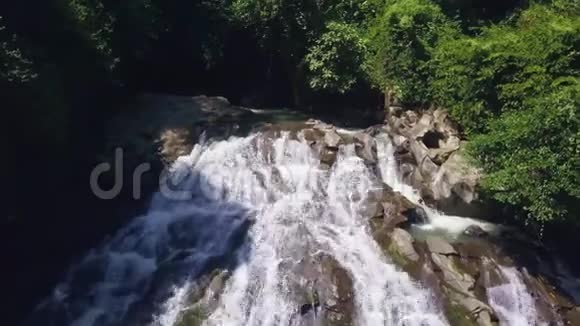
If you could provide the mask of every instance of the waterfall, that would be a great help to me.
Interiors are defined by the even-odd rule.
[[[394,265],[372,238],[365,213],[371,192],[381,186],[381,178],[357,156],[353,144],[340,146],[335,164],[330,168],[322,166],[316,150],[300,135],[282,132],[275,135],[258,133],[245,137],[197,144],[191,154],[176,161],[169,175],[171,185],[154,196],[147,214],[136,218],[100,247],[95,249],[73,268],[47,301],[40,305],[29,324],[86,326],[117,325],[177,325],[184,310],[191,304],[188,300],[199,279],[217,267],[229,270],[228,278],[214,308],[203,320],[205,325],[314,325],[321,322],[317,314],[300,314],[302,291],[313,284],[304,284],[299,266],[310,257],[329,256],[348,277],[352,292],[352,325],[448,325],[433,294]]]
[[[255,219],[243,248],[239,250],[237,268],[233,271],[216,308],[204,322],[208,325],[301,325],[306,322],[297,317],[297,289],[292,286],[293,268],[305,257],[314,256],[322,252],[331,256],[348,272],[353,282],[356,309],[354,319],[356,325],[445,325],[446,321],[436,308],[435,301],[429,292],[411,280],[407,274],[397,269],[376,244],[369,232],[363,212],[370,190],[379,185],[377,176],[355,154],[354,145],[341,146],[336,162],[330,170],[321,169],[317,155],[305,141],[294,139],[287,133],[270,140],[259,135],[215,143],[203,149],[199,158],[191,167],[201,172],[215,188],[223,189],[228,200],[247,203]],[[169,326],[176,322],[163,317],[175,315],[175,309],[183,308],[170,305],[172,309],[167,309],[158,319],[160,325]]]
[[[522,279],[521,275],[516,268],[510,267],[498,266],[501,276],[507,282],[504,284],[488,288],[487,293],[489,300],[491,306],[497,314],[502,325],[516,326],[547,325],[546,323],[541,323],[538,319],[538,315],[536,309],[534,300],[528,291]]]

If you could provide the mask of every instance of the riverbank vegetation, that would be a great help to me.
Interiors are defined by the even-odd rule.
[[[431,0],[345,0],[327,1],[291,0],[193,0],[170,1],[149,0],[53,0],[40,4],[24,1],[2,8],[0,55],[2,61],[0,79],[3,102],[14,114],[4,123],[11,128],[26,121],[32,131],[27,136],[65,152],[94,135],[96,126],[113,112],[124,96],[133,92],[157,91],[189,94],[198,93],[221,94],[243,104],[273,106],[323,107],[329,103],[348,103],[350,107],[377,105],[383,92],[402,104],[417,107],[440,106],[447,108],[462,128],[472,157],[487,173],[482,187],[488,195],[510,206],[524,220],[543,223],[572,219],[580,198],[580,136],[579,132],[580,72],[580,3],[576,0],[531,1]]]

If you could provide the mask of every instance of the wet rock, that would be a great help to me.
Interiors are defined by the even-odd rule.
[[[452,300],[463,307],[468,314],[471,319],[474,320],[476,325],[483,326],[492,326],[497,319],[494,314],[492,308],[483,302],[471,296],[465,296],[459,293],[455,293],[450,291],[449,295]]]
[[[459,126],[455,122],[451,120],[447,111],[443,109],[439,108],[433,111],[433,126],[436,131],[443,135],[447,138],[455,137],[459,135]]]
[[[162,131],[159,137],[160,147],[159,152],[166,162],[172,162],[181,156],[191,153],[193,146],[192,141],[193,137],[191,133],[188,129],[182,128],[177,128],[171,129],[171,128]]]
[[[415,174],[415,166],[411,163],[401,163],[400,168],[399,166],[399,171],[405,180],[406,179],[413,179],[408,177],[413,174]],[[420,177],[420,174],[417,175]]]
[[[426,213],[423,208],[414,204],[400,193],[395,191],[389,186],[385,184],[382,184],[382,189],[374,193],[370,196],[371,204],[377,203],[382,206],[382,214],[384,218],[384,226],[391,229],[403,223],[414,224],[422,224],[428,222],[428,218]],[[375,206],[369,206],[374,208]]]
[[[428,250],[432,253],[443,255],[458,255],[457,251],[446,241],[441,238],[437,237],[430,237],[426,239],[426,242]]]
[[[438,268],[442,274],[442,280],[450,287],[454,290],[464,295],[469,297],[473,295],[472,291],[474,287],[475,283],[474,278],[470,275],[459,270],[453,258],[447,257],[443,255],[439,254],[432,253],[431,258],[433,262]]]
[[[400,135],[393,135],[393,144],[395,147],[395,152],[394,154],[395,158],[399,164],[403,164],[407,163],[411,164],[416,165],[417,160],[416,162],[415,158],[411,152],[411,142],[406,138]]]
[[[315,129],[305,129],[301,131],[301,137],[307,142],[311,145],[313,145],[317,143],[322,142],[322,138],[324,137],[324,133],[319,130]]]
[[[334,149],[334,150],[338,149],[338,146],[343,143],[343,141],[339,134],[333,129],[326,131],[324,137],[324,142],[327,148]]]
[[[365,133],[358,133],[353,136],[355,143],[355,148],[357,155],[363,159],[367,163],[376,164],[377,160],[377,154],[376,145],[374,140],[369,134]]]
[[[320,158],[320,162],[329,166],[331,166],[336,162],[337,156],[337,151],[333,149],[325,148],[321,150]]]
[[[531,275],[525,268],[521,272],[527,288],[535,302],[535,306],[539,319],[547,325],[552,325],[551,322],[555,325],[560,325],[564,324],[573,325],[580,325],[580,309],[575,306],[569,299],[562,296],[553,285],[546,283],[547,280],[544,277]]]
[[[204,278],[203,283],[199,282],[191,288],[186,305],[178,319],[176,326],[196,326],[201,325],[216,308],[219,301],[219,297],[222,293],[225,287],[225,283],[231,274],[225,270],[216,270],[208,276]]]
[[[393,252],[401,256],[404,260],[414,262],[418,262],[420,258],[413,245],[414,241],[413,237],[406,231],[399,228],[395,228],[391,235],[391,243],[389,247],[389,252]]]
[[[430,257],[433,263],[437,268],[440,273],[442,281],[453,290],[467,296],[473,296],[473,291],[475,284],[475,279],[459,267],[457,258],[459,257],[458,252],[446,241],[438,237],[429,237],[426,241],[426,248],[430,253]]]
[[[183,311],[181,316],[177,322],[175,326],[201,326],[205,320],[209,317],[209,313],[200,306],[195,306],[197,307],[192,307]]]
[[[488,233],[481,228],[480,226],[476,225],[469,225],[463,232],[463,234],[470,237],[479,237],[479,238],[488,236]]]
[[[296,321],[292,324],[309,325],[319,323],[331,325],[351,325],[354,311],[354,294],[352,279],[346,270],[332,257],[326,254],[320,254],[315,256],[305,258],[295,265],[287,276],[291,285],[291,291],[297,296],[298,305],[296,309]]]
[[[401,135],[393,135],[392,138],[393,144],[395,147],[395,151],[399,153],[404,153],[409,152],[410,148],[410,140],[405,137]]]
[[[440,165],[447,161],[447,160],[451,155],[453,153],[457,150],[458,150],[459,146],[455,147],[444,147],[440,148],[432,149],[429,150],[428,154],[430,158],[435,164]]]
[[[445,314],[451,326],[477,326],[477,324],[470,312],[464,307],[460,304],[455,302],[451,302],[446,304],[445,309]]]
[[[442,165],[433,184],[435,199],[440,200],[456,197],[462,202],[469,204],[478,198],[476,188],[479,182],[481,176],[479,170],[469,165],[464,157],[457,152],[451,155]],[[442,207],[448,209],[452,209],[449,204],[453,201],[448,201],[448,207]]]
[[[414,158],[417,163],[418,169],[421,172],[423,179],[430,182],[435,180],[439,167],[433,162],[429,156],[429,151],[422,142],[412,141],[410,145],[410,149],[412,154],[413,154]]]
[[[580,325],[580,307],[576,306],[578,307],[567,308],[569,309],[564,309],[564,317],[567,321],[567,325]]]
[[[416,165],[417,163],[412,153],[408,152],[398,153],[400,152],[395,152],[394,157],[395,155],[395,158],[399,164],[409,164]]]
[[[334,126],[330,124],[323,122],[319,120],[313,119],[309,119],[306,123],[306,124],[311,125],[315,129],[321,130],[323,131],[330,130],[334,129]]]
[[[429,221],[427,214],[423,208],[419,206],[417,206],[412,209],[408,210],[405,214],[405,215],[410,223],[419,225],[422,224],[427,224]]]
[[[128,104],[129,108],[124,110],[110,120],[105,131],[107,138],[102,151],[97,155],[100,161],[112,164],[115,160],[115,153],[117,148],[123,148],[124,184],[129,185],[133,184],[133,173],[137,167],[144,163],[151,163],[151,171],[142,174],[141,183],[143,198],[154,192],[159,186],[159,175],[164,167],[172,163],[180,156],[190,153],[195,144],[199,142],[203,134],[209,137],[226,138],[233,134],[242,133],[251,129],[254,123],[255,115],[248,109],[230,104],[225,98],[200,96],[195,97],[160,94],[143,94],[137,96]],[[129,191],[122,191],[121,197],[134,195]],[[125,190],[133,187],[124,187]]]
[[[207,309],[212,311],[216,309],[219,301],[219,298],[225,287],[227,279],[231,276],[230,272],[226,270],[222,270],[217,273],[212,279],[205,292],[204,297],[201,301],[209,308]]]

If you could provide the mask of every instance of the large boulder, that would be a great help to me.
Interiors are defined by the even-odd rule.
[[[350,275],[332,256],[325,254],[305,257],[292,267],[290,272],[286,275],[291,297],[295,300],[297,305],[294,325],[308,325],[319,324],[343,326],[352,324],[354,309],[354,294],[353,283]]]
[[[437,175],[439,168],[431,159],[429,156],[429,151],[423,143],[419,141],[411,141],[410,146],[410,150],[413,155],[415,162],[417,162],[418,171],[421,173],[423,180],[430,183],[434,181]]]
[[[481,178],[481,171],[471,165],[463,155],[459,152],[455,152],[442,164],[432,185],[434,196],[438,203],[438,208],[448,213],[456,215],[475,217],[484,217],[489,210],[489,206],[479,201],[479,196],[477,190],[478,185]]]
[[[382,223],[378,226],[384,227],[389,231],[398,226],[404,224],[423,224],[429,221],[426,213],[423,208],[413,203],[400,193],[395,191],[389,186],[385,184],[382,184],[381,189],[373,192],[369,195],[368,214],[368,218],[382,218]]]
[[[376,164],[377,160],[377,150],[374,138],[370,134],[366,132],[356,133],[353,137],[355,144],[355,148],[357,155],[363,159],[367,164]]]
[[[469,319],[475,321],[475,325],[482,326],[495,326],[497,318],[494,314],[493,310],[490,306],[474,297],[453,291],[448,291],[447,294],[453,305],[457,305],[461,306],[462,310],[466,315]],[[472,323],[467,322],[468,325]]]
[[[454,247],[446,241],[443,239],[439,237],[428,237],[426,240],[426,244],[429,251],[432,253],[448,256],[446,255],[458,255],[458,254]]]
[[[441,280],[448,286],[454,290],[467,296],[472,296],[475,283],[475,279],[470,275],[461,270],[458,265],[456,259],[459,255],[453,246],[441,238],[437,237],[428,237],[426,240],[426,245],[427,249],[430,253],[430,257],[434,264],[442,275]]]
[[[414,262],[414,263],[418,262],[420,258],[418,254],[413,245],[414,241],[413,237],[408,232],[404,230],[399,228],[395,228],[391,234],[391,243],[389,247],[389,251],[391,254],[395,254],[401,257],[406,261]]]
[[[453,195],[457,196],[465,202],[469,203],[477,198],[476,188],[480,178],[480,171],[477,169],[472,167],[460,153],[454,153],[443,164],[438,172],[436,180],[433,184],[434,191],[437,199],[449,198]]]
[[[324,141],[326,147],[330,149],[337,150],[340,144],[344,143],[342,139],[335,129],[325,130]]]
[[[442,274],[442,279],[445,283],[447,285],[454,290],[467,296],[473,296],[472,290],[474,289],[475,279],[470,275],[459,270],[453,258],[438,254],[434,253],[431,253],[431,258],[433,262],[438,268]]]
[[[488,236],[489,234],[479,226],[477,225],[470,225],[463,231],[463,235],[467,236],[472,237],[480,238]]]

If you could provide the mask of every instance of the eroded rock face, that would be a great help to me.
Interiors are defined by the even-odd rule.
[[[412,224],[423,224],[429,221],[426,213],[423,208],[414,204],[400,193],[395,191],[388,185],[382,183],[380,190],[376,191],[371,194],[369,212],[373,212],[367,217],[371,218],[375,218],[376,226],[383,227],[390,231],[397,226]]]
[[[431,109],[418,113],[411,110],[406,111],[397,107],[390,110],[386,120],[387,125],[385,129],[391,135],[395,149],[395,157],[400,163],[404,180],[422,193],[439,209],[456,215],[476,217],[482,217],[483,212],[487,207],[479,203],[477,187],[482,173],[466,161],[460,150],[463,145],[456,125],[450,120],[447,112],[442,109]]]

